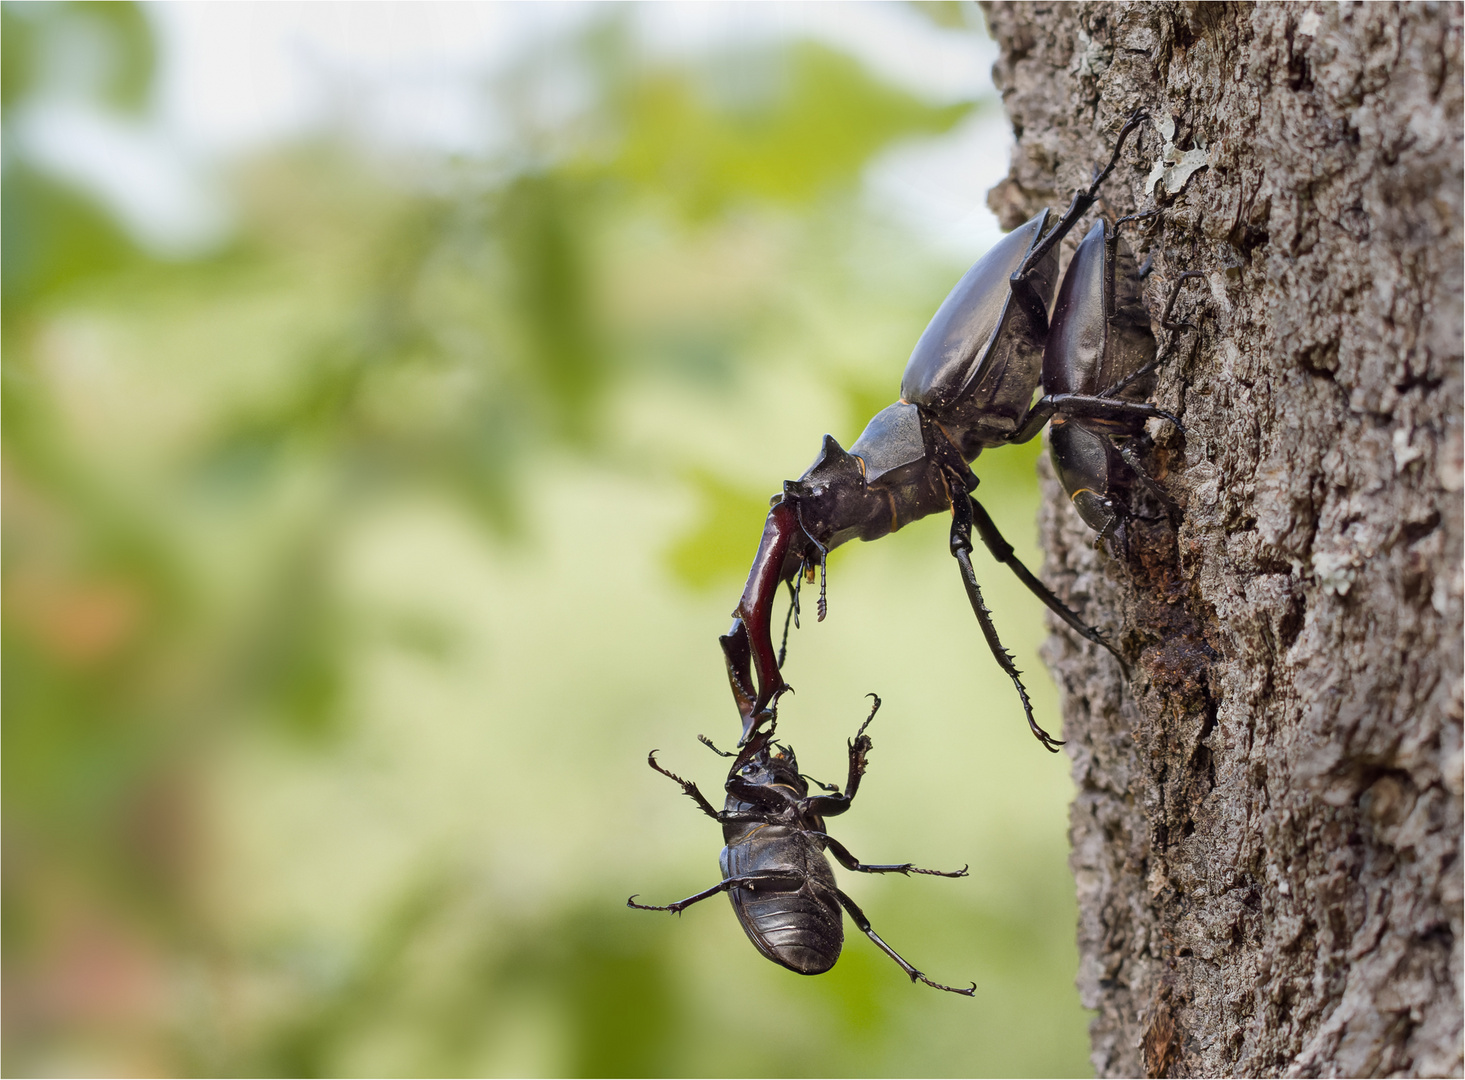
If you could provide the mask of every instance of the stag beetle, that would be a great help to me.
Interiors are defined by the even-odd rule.
[[[1064,279],[1068,302],[1055,313],[1059,341],[1052,347],[1048,311],[1057,272],[1057,246],[1095,202],[1098,190],[1117,164],[1125,139],[1148,115],[1138,110],[1122,125],[1110,160],[1050,229],[1047,209],[1004,237],[964,275],[942,304],[914,348],[902,378],[900,399],[877,414],[847,452],[828,434],[813,465],[775,497],[729,633],[720,638],[731,687],[742,718],[744,743],[775,713],[778,696],[787,690],[772,644],[771,611],[780,582],[790,584],[790,620],[797,619],[798,584],[820,571],[819,619],[826,613],[824,572],[828,551],[850,539],[875,540],[938,510],[951,509],[950,548],[988,646],[1017,689],[1031,731],[1050,752],[1062,745],[1037,724],[1019,672],[999,639],[970,563],[973,527],[996,559],[1077,632],[1124,660],[1102,634],[1089,626],[1023,566],[973,493],[979,481],[968,465],[983,449],[1032,439],[1049,420],[1072,421],[1059,472],[1075,484],[1071,492],[1096,491],[1116,520],[1108,473],[1091,460],[1085,434],[1121,454],[1113,438],[1130,434],[1154,416],[1178,425],[1176,418],[1152,405],[1119,397],[1144,371],[1126,372],[1115,385],[1105,385],[1109,357],[1129,361],[1141,336],[1138,322],[1112,338],[1124,348],[1110,349],[1105,320],[1112,311],[1113,260],[1084,261]],[[1094,320],[1099,320],[1098,360],[1094,359]],[[1103,288],[1096,300],[1091,285],[1096,275]],[[1041,382],[1045,395],[1032,402]]]
[[[1058,291],[1043,356],[1042,384],[1048,400],[1072,393],[1111,400],[1148,390],[1145,380],[1162,362],[1138,293],[1139,272],[1130,257],[1119,251],[1119,225],[1153,215],[1154,211],[1122,218],[1111,227],[1102,219],[1095,223],[1075,251]],[[1132,444],[1143,436],[1144,417],[1130,413],[1075,415],[1045,409],[1041,401],[1013,441],[1022,442],[1034,436],[1051,414],[1050,453],[1058,477],[1082,519],[1098,534],[1096,543],[1112,539],[1127,548],[1125,521],[1131,516],[1127,492],[1136,479],[1172,513],[1175,505],[1144,467]],[[1190,270],[1177,277],[1160,321],[1173,335],[1194,325],[1171,319],[1183,283],[1203,276]]]
[[[834,967],[844,940],[841,907],[870,940],[901,967],[911,979],[938,989],[972,997],[977,985],[964,990],[935,982],[911,965],[878,936],[859,906],[836,885],[826,850],[850,871],[875,874],[892,873],[963,877],[968,867],[952,873],[923,869],[910,864],[863,865],[843,845],[825,832],[823,818],[844,813],[853,804],[873,741],[865,733],[882,704],[874,694],[872,711],[849,744],[849,770],[845,791],[813,780],[827,794],[809,797],[809,779],[800,774],[793,749],[773,741],[774,723],[752,736],[736,755],[719,750],[704,735],[698,738],[721,756],[734,758],[725,786],[725,809],[718,813],[695,785],[660,766],[653,750],[647,760],[652,769],[678,783],[703,813],[722,824],[725,843],[720,859],[723,880],[713,887],[666,906],[640,905],[633,894],[626,903],[634,909],[677,912],[721,892],[727,892],[739,922],[762,956],[803,975],[818,975]]]

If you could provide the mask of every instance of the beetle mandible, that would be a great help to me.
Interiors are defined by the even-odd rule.
[[[825,851],[851,871],[876,874],[893,873],[964,877],[968,867],[952,873],[923,869],[910,864],[861,864],[841,843],[826,833],[823,818],[845,813],[853,802],[873,744],[866,731],[882,704],[874,694],[871,712],[849,744],[849,768],[845,791],[813,781],[827,793],[811,797],[792,749],[774,742],[773,722],[750,738],[736,755],[719,750],[702,735],[699,739],[722,756],[734,758],[725,786],[726,798],[723,812],[716,811],[696,786],[660,766],[653,750],[647,760],[651,768],[678,783],[703,813],[722,824],[725,843],[720,859],[723,880],[710,888],[669,905],[640,905],[633,895],[626,903],[633,909],[676,912],[725,891],[741,925],[759,952],[774,962],[806,976],[820,974],[833,967],[843,948],[842,908],[869,939],[899,965],[911,979],[938,989],[972,997],[977,985],[964,989],[937,983],[912,966],[876,934],[864,912],[837,885]]]
[[[1090,364],[1092,349],[1062,347],[1045,351],[1051,333],[1048,312],[1056,275],[1058,245],[1096,201],[1098,190],[1118,163],[1126,138],[1148,115],[1136,110],[1120,129],[1110,161],[1074,199],[1050,230],[1046,209],[1004,237],[964,275],[939,308],[915,347],[903,375],[900,399],[877,414],[847,452],[828,434],[813,465],[774,498],[730,631],[720,639],[735,700],[742,718],[744,743],[774,715],[778,698],[787,688],[771,640],[772,607],[780,583],[791,584],[790,619],[797,617],[795,581],[820,570],[819,619],[825,617],[824,566],[829,550],[852,539],[875,540],[937,510],[951,510],[950,548],[987,644],[1018,693],[1031,731],[1050,752],[1062,745],[1037,724],[1020,674],[999,639],[970,562],[973,527],[996,559],[1008,566],[1035,595],[1078,632],[1124,661],[1103,634],[1092,628],[1026,569],[973,494],[978,482],[969,465],[984,449],[1032,439],[1049,420],[1075,421],[1074,431],[1096,434],[1106,449],[1151,418],[1179,421],[1161,408],[1117,395],[1137,383],[1130,371],[1113,387],[1100,383],[1109,338],[1101,334],[1100,364]],[[1055,313],[1063,341],[1082,340],[1096,310],[1101,321],[1110,313],[1102,288],[1096,309],[1090,291]],[[1108,496],[1107,480],[1075,453],[1065,456],[1059,472]],[[1116,355],[1131,355],[1137,333],[1116,336]],[[1112,284],[1112,259],[1098,278]],[[1085,268],[1076,282],[1092,277]],[[1041,384],[1045,395],[1032,402]]]

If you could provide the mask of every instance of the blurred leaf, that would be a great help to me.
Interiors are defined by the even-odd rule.
[[[706,218],[753,199],[800,207],[835,188],[851,185],[866,162],[894,140],[949,130],[971,110],[970,104],[934,107],[873,78],[856,60],[817,45],[803,42],[780,53],[736,55],[714,59],[697,72],[660,71],[634,85],[626,105],[626,140],[613,169],[662,198],[668,198],[691,219]],[[751,68],[746,78],[738,78],[740,68]]]
[[[0,267],[6,323],[12,326],[34,303],[84,281],[119,272],[144,259],[120,228],[87,197],[32,170],[21,162],[6,168],[0,196]]]
[[[559,930],[570,951],[557,975],[565,984],[561,997],[569,1007],[573,1037],[569,1075],[581,1077],[643,1077],[678,1073],[674,1056],[679,1045],[675,1033],[682,1022],[679,989],[672,975],[669,953],[675,944],[649,924],[639,931],[627,932],[625,911],[609,909],[579,912]]]
[[[386,914],[371,931],[354,965],[325,993],[318,995],[308,1008],[286,1021],[260,1046],[252,1050],[248,1072],[253,1075],[312,1078],[338,1075],[344,1045],[368,1032],[399,997],[413,945],[452,900],[450,883],[437,874],[409,884]]]
[[[704,470],[696,470],[688,477],[701,502],[701,512],[696,524],[674,541],[667,550],[665,561],[677,581],[691,589],[702,590],[745,575],[770,505],[768,495],[759,495],[735,486]]]
[[[566,443],[583,447],[592,442],[588,427],[593,415],[590,409],[607,380],[606,359],[590,304],[585,233],[589,192],[571,190],[564,181],[550,174],[521,175],[504,193],[498,210],[498,225],[513,268],[517,312],[527,332],[529,351],[525,367],[551,404],[555,433]]]
[[[112,0],[85,0],[69,6],[67,14],[100,28],[107,43],[107,52],[99,88],[106,102],[121,111],[141,112],[148,103],[156,60],[152,31],[142,7],[135,3]]]
[[[148,105],[156,61],[153,33],[141,5],[121,1],[83,0],[79,2],[5,3],[0,15],[3,38],[3,102],[6,110],[41,86],[45,77],[69,78],[73,85],[57,88],[93,94],[100,102],[119,111],[139,113]]]
[[[977,10],[975,5],[964,0],[905,0],[907,7],[932,23],[944,29],[968,29],[972,24],[973,19],[977,17]]]
[[[12,1],[0,5],[0,102],[6,110],[32,90],[41,66],[37,48],[38,30],[34,16],[40,12],[40,4],[21,5]]]

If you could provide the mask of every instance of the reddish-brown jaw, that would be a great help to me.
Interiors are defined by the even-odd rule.
[[[788,688],[781,675],[771,637],[772,611],[777,590],[784,577],[783,569],[793,537],[799,528],[796,515],[787,501],[781,501],[770,509],[756,556],[734,616],[735,621],[728,634],[722,639],[731,687],[743,719],[743,742],[771,714],[779,696]],[[756,688],[752,682],[752,675],[756,675]]]

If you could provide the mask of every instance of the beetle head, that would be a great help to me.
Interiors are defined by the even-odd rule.
[[[832,436],[826,434],[821,450],[814,462],[798,481],[785,481],[783,499],[796,501],[800,524],[812,539],[821,544],[827,545],[833,533],[849,523],[848,503],[863,496],[865,487],[864,476],[858,459],[844,450]]]
[[[798,764],[792,748],[774,740],[772,728],[756,733],[738,754],[729,775],[738,777],[754,785],[781,784],[795,786],[799,779]]]

